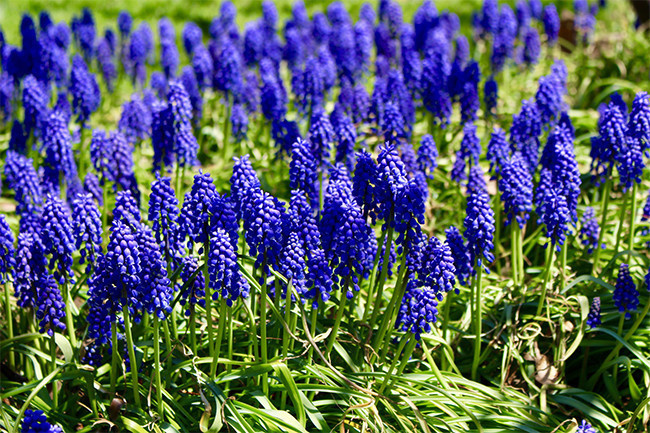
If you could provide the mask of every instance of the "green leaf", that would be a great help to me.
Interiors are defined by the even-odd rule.
[[[122,420],[127,430],[137,433],[150,433],[142,427],[138,423],[127,418],[123,417]]]
[[[273,368],[276,374],[287,390],[287,393],[294,405],[294,409],[298,417],[300,425],[304,427],[306,424],[306,417],[305,410],[299,391],[293,378],[286,364],[280,363],[273,363]]]
[[[56,344],[64,355],[65,360],[69,363],[73,361],[73,352],[72,347],[70,343],[64,335],[57,333],[54,334]]]

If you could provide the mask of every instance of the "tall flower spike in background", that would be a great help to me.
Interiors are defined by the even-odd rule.
[[[91,114],[95,112],[99,107],[101,100],[101,93],[98,85],[95,76],[89,72],[87,65],[81,56],[75,55],[73,59],[71,77],[71,92],[73,97],[73,101],[72,105],[74,114],[78,116],[77,120],[83,128],[86,126]]]
[[[593,329],[601,324],[601,302],[600,297],[594,297],[590,309],[586,322],[589,327]]]
[[[613,296],[614,302],[620,313],[624,314],[626,319],[631,318],[631,313],[636,311],[639,304],[639,293],[629,271],[629,265],[623,262],[620,267]]]
[[[49,264],[49,268],[53,270],[55,278],[62,284],[65,282],[73,282],[74,274],[72,269],[73,259],[72,255],[76,250],[73,236],[71,218],[67,209],[60,199],[52,196],[49,196],[45,204],[42,217],[42,229],[43,243],[46,254],[51,256]]]
[[[586,253],[591,254],[596,249],[601,248],[605,248],[605,244],[598,245],[599,241],[600,227],[595,214],[595,210],[593,207],[589,207],[584,211],[581,223],[580,238],[582,245],[588,248]]]
[[[14,244],[15,242],[14,235],[9,226],[4,215],[0,215],[0,284],[6,284],[9,276],[13,276],[15,264],[14,251]]]
[[[72,225],[76,248],[80,253],[80,264],[87,263],[86,272],[90,272],[94,266],[98,257],[102,252],[101,246],[102,242],[102,224],[99,210],[93,201],[91,194],[79,194],[73,203],[73,218]]]

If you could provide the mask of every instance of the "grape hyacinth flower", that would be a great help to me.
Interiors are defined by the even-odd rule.
[[[596,249],[601,248],[605,248],[605,244],[603,244],[599,247],[598,245],[600,232],[600,228],[595,213],[595,209],[589,206],[583,213],[580,232],[580,238],[582,245],[588,247],[587,253],[590,254]]]
[[[141,98],[138,94],[134,94],[129,101],[125,102],[122,107],[122,111],[118,125],[119,130],[123,133],[126,139],[131,143],[137,143],[142,141],[149,137],[151,133],[152,118],[151,113]]]
[[[598,433],[598,431],[590,424],[585,420],[582,420],[576,431],[576,433]]]
[[[319,107],[312,113],[311,124],[308,136],[312,147],[311,152],[318,165],[319,170],[323,169],[330,157],[330,147],[335,138],[335,133],[331,123],[329,117],[323,108]]]
[[[94,172],[88,171],[84,179],[83,186],[84,192],[91,195],[92,199],[96,201],[99,206],[103,206],[103,192],[98,178]]]
[[[615,103],[610,102],[602,114],[599,120],[599,135],[596,139],[592,141],[592,146],[590,154],[592,161],[591,170],[596,182],[598,185],[608,177],[615,160],[616,155],[623,152],[627,147],[627,127],[625,123],[624,115]]]
[[[455,284],[455,270],[450,247],[433,236],[426,243],[424,254],[420,256],[421,265],[417,267],[419,278],[410,278],[398,315],[397,324],[405,332],[412,332],[416,340],[420,340],[422,333],[427,333],[431,331],[431,324],[436,322],[438,301],[442,300],[443,294],[451,290]]]
[[[67,282],[72,282],[74,275],[72,269],[73,259],[72,255],[76,249],[73,236],[71,218],[67,209],[60,199],[50,195],[47,199],[43,210],[42,221],[42,238],[44,249],[46,254],[51,256],[49,263],[49,268],[54,271],[54,276],[61,285]]]
[[[255,258],[255,269],[261,268],[264,281],[269,274],[271,266],[276,266],[282,247],[282,216],[284,212],[284,205],[274,197],[258,188],[252,188],[247,191],[250,195],[250,207],[244,209],[243,216],[243,223],[246,241],[250,249],[250,255]]]
[[[199,122],[202,116],[203,106],[203,99],[194,73],[191,67],[185,66],[182,70],[179,80],[189,96],[192,108],[192,122],[195,127],[199,125]]]
[[[133,21],[131,16],[129,12],[123,9],[118,15],[117,21],[118,27],[120,34],[121,39],[124,40],[130,35]]]
[[[13,276],[15,264],[14,251],[14,243],[15,241],[13,233],[8,224],[4,215],[0,215],[0,284],[4,284],[8,282],[9,276]]]
[[[195,23],[190,21],[185,24],[182,33],[183,45],[185,50],[190,58],[194,52],[195,48],[202,43],[203,34],[201,28]]]
[[[572,137],[567,129],[561,125],[557,125],[551,132],[549,139],[545,148],[541,159],[542,167],[551,171],[552,175],[552,181],[559,193],[566,197],[566,201],[572,220],[577,223],[577,206],[581,182],[579,169],[575,157],[573,142]]]
[[[87,263],[87,272],[91,272],[92,269],[102,251],[101,247],[102,243],[102,226],[100,213],[90,194],[79,194],[73,203],[73,211],[72,226],[75,242],[75,247],[80,253],[80,264]]]
[[[191,191],[185,194],[185,198],[181,210],[179,220],[181,238],[189,237],[188,245],[191,250],[193,243],[203,244],[207,244],[209,239],[209,208],[212,201],[217,194],[212,178],[209,173],[204,173],[200,170],[198,174],[194,176],[194,180]]]
[[[195,49],[192,59],[192,66],[199,88],[203,91],[212,86],[214,67],[213,60],[207,48],[202,45],[197,46]]]
[[[285,223],[284,230],[298,235],[299,244],[296,248],[303,250],[306,261],[307,271],[305,275],[304,293],[301,294],[302,300],[311,299],[313,308],[318,308],[319,301],[325,302],[329,299],[332,288],[332,271],[328,263],[321,245],[320,233],[312,209],[308,204],[306,194],[302,191],[293,189]],[[297,251],[292,251],[294,257]],[[281,260],[281,267],[285,265]],[[287,252],[283,250],[283,255]]]
[[[514,45],[517,34],[517,24],[515,16],[509,5],[504,4],[498,17],[498,26],[495,30],[492,51],[490,59],[492,71],[494,73],[498,73],[502,71],[507,60],[513,58]]]
[[[47,262],[40,236],[37,232],[29,231],[21,231],[18,236],[15,257],[15,277],[14,282],[15,294],[18,306],[24,308],[35,307],[37,301],[39,281],[47,272],[46,268]]]
[[[241,219],[252,203],[250,190],[260,189],[260,182],[255,171],[252,166],[248,154],[239,158],[235,156],[234,160],[233,173],[230,181],[231,189],[230,193],[235,212],[238,219]]]
[[[250,288],[247,280],[242,276],[237,260],[236,245],[233,246],[228,233],[223,228],[218,228],[210,234],[210,249],[208,261],[209,272],[212,277],[210,280],[210,287],[213,293],[213,300],[224,299],[230,308],[238,298],[247,298],[250,292]]]
[[[97,60],[105,83],[107,88],[110,93],[114,92],[115,82],[118,76],[118,71],[113,59],[113,53],[107,39],[103,37],[97,47]]]
[[[249,119],[245,109],[242,104],[237,103],[233,105],[232,110],[230,121],[231,122],[232,134],[236,142],[240,142],[246,139],[248,131],[248,125]]]
[[[43,126],[47,118],[48,112],[48,95],[42,87],[39,81],[33,75],[29,75],[24,79],[23,88],[22,99],[24,110],[24,118],[23,125],[26,137],[32,134],[37,137],[40,137]]]
[[[417,160],[418,168],[427,178],[432,179],[433,177],[433,173],[438,164],[437,159],[439,155],[436,145],[433,138],[430,134],[426,134],[421,137],[420,145],[417,151]]]
[[[291,286],[296,292],[300,299],[304,302],[304,296],[307,291],[307,283],[305,277],[306,262],[305,258],[306,254],[299,236],[298,232],[290,232],[283,246],[281,257],[279,261],[279,270],[284,277],[290,282]],[[281,297],[286,298],[288,288],[287,284],[282,283],[283,292]],[[290,293],[291,300],[295,301],[294,293]],[[275,296],[279,296],[276,292]]]
[[[357,160],[354,172],[353,183],[353,195],[358,205],[362,210],[364,221],[370,216],[373,224],[375,223],[379,211],[378,192],[378,187],[380,182],[378,169],[377,165],[370,154],[365,149],[357,153]]]
[[[447,82],[450,74],[450,67],[448,53],[448,43],[444,36],[440,35],[438,32],[434,32],[434,36],[429,38],[433,48],[428,50],[423,62],[422,79],[422,83],[423,93],[422,98],[425,108],[430,112],[437,124],[445,126],[449,123],[449,119],[452,111],[452,102],[448,90]]]
[[[98,109],[101,101],[101,94],[95,76],[89,72],[87,65],[81,56],[74,55],[71,74],[71,93],[73,97],[72,105],[74,114],[78,115],[78,122],[84,127],[89,119],[90,115]]]
[[[162,68],[166,79],[169,80],[173,79],[176,75],[178,67],[180,63],[179,55],[178,50],[174,41],[162,40],[161,43],[161,54],[160,63]]]
[[[8,186],[15,192],[14,198],[17,203],[16,212],[21,217],[20,226],[22,232],[27,226],[36,224],[43,204],[42,191],[38,176],[33,166],[32,160],[21,155],[13,151],[8,151],[5,163],[4,171]]]
[[[558,118],[562,112],[564,88],[556,75],[551,74],[549,75],[540,77],[539,82],[539,86],[535,96],[535,99],[542,124],[548,126],[550,122]]]
[[[463,138],[461,142],[460,148],[457,152],[453,167],[451,176],[452,180],[459,182],[467,179],[467,163],[470,167],[477,164],[478,164],[481,152],[482,152],[480,140],[476,133],[476,126],[471,123],[467,123],[463,129]]]
[[[289,173],[289,186],[291,190],[300,190],[304,191],[310,203],[312,209],[318,209],[319,205],[319,191],[317,166],[317,162],[312,156],[310,143],[299,138],[293,145]]]
[[[335,163],[343,163],[349,172],[352,172],[354,165],[354,149],[356,144],[357,134],[356,128],[350,117],[343,113],[341,118],[334,126],[334,128],[338,143],[336,149]]]
[[[528,66],[534,65],[538,62],[541,50],[539,35],[536,29],[532,27],[528,27],[527,29],[523,31],[523,39],[524,47],[522,57],[523,55],[523,62]]]
[[[529,218],[529,214],[532,210],[533,190],[533,179],[522,157],[519,153],[515,153],[512,157],[503,161],[500,173],[501,176],[498,182],[499,189],[501,192],[501,198],[507,218],[505,224],[507,225],[511,223],[514,217],[521,228],[523,228]]]
[[[69,183],[77,178],[77,169],[72,148],[72,140],[67,123],[61,113],[53,111],[50,115],[44,131],[43,142],[43,147],[46,153],[45,163],[56,173],[61,173],[67,182]]]
[[[494,213],[490,205],[490,199],[488,193],[485,189],[477,189],[470,194],[467,200],[467,214],[464,220],[465,231],[464,236],[467,240],[467,245],[472,264],[473,272],[477,272],[477,267],[482,267],[484,258],[489,263],[495,260],[492,251],[494,249],[493,240],[495,228],[494,223]],[[484,266],[485,270],[489,273],[487,266]]]
[[[650,157],[650,98],[647,92],[641,92],[637,93],[633,102],[628,124],[627,131],[628,136],[636,142],[646,157]]]
[[[550,169],[543,169],[537,190],[535,199],[537,206],[536,213],[539,215],[538,224],[545,224],[546,228],[546,235],[552,245],[556,246],[558,253],[566,238],[566,233],[569,231],[568,224],[571,218],[571,212],[567,203],[567,198],[563,193],[563,186],[558,184],[553,181],[553,175]]]
[[[140,250],[140,259],[142,263],[142,271],[139,277],[141,281],[136,290],[135,297],[130,299],[131,303],[129,307],[136,323],[140,321],[140,317],[144,311],[163,321],[171,311],[172,291],[171,284],[167,276],[167,263],[164,258],[158,243],[154,238],[152,231],[147,225],[141,225],[136,232],[136,241]]]
[[[487,148],[486,157],[490,164],[489,172],[493,174],[493,178],[497,178],[501,171],[501,168],[505,161],[508,160],[510,152],[509,153],[510,148],[506,138],[505,132],[497,126],[495,126],[491,135],[490,141],[488,143]]]
[[[557,10],[554,4],[550,4],[545,6],[543,10],[542,20],[545,33],[547,37],[547,42],[549,46],[553,47],[557,43],[559,35],[560,27],[560,18],[558,14]]]
[[[487,115],[491,116],[495,116],[497,112],[498,98],[498,85],[493,76],[491,76],[485,81],[484,88],[484,101],[485,111]]]
[[[629,264],[622,263],[620,266],[619,272],[613,296],[614,302],[620,313],[625,313],[625,318],[627,319],[631,318],[631,312],[635,312],[639,304],[639,293],[629,271]]]
[[[334,289],[346,290],[345,297],[350,300],[355,292],[359,290],[358,279],[357,275],[363,276],[367,273],[368,253],[367,245],[373,235],[370,227],[364,219],[360,209],[353,197],[351,187],[344,180],[330,182],[327,188],[320,226],[321,238],[326,255],[333,269],[333,277]]]
[[[600,325],[601,323],[601,304],[600,297],[595,297],[592,302],[588,316],[586,321],[587,325],[592,329]]]
[[[39,326],[39,333],[46,333],[51,337],[57,329],[60,331],[66,331],[66,325],[63,321],[66,315],[66,308],[59,287],[54,279],[47,271],[39,280],[39,284],[36,317],[40,319]]]
[[[540,143],[539,138],[542,132],[541,116],[535,102],[531,100],[524,100],[519,114],[513,115],[513,121],[509,132],[510,136],[509,143],[510,141],[511,152],[520,151],[525,159],[531,173],[535,173],[538,165]]]
[[[185,316],[190,316],[192,312],[197,304],[202,307],[205,307],[205,282],[203,274],[196,258],[190,256],[186,256],[181,259],[182,270],[180,274],[180,281],[177,288],[180,290],[180,304],[184,306],[187,305],[185,312]]]
[[[447,238],[446,242],[450,248],[454,263],[456,277],[462,286],[466,286],[470,281],[472,270],[471,257],[467,248],[467,246],[459,230],[454,226],[450,226],[445,232]]]
[[[47,419],[43,411],[38,410],[34,411],[27,409],[24,414],[21,427],[21,433],[34,433],[38,432],[47,433],[61,433],[64,431],[59,426],[50,424]]]

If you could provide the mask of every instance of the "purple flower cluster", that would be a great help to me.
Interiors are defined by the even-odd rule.
[[[584,211],[581,223],[580,235],[580,240],[583,246],[587,247],[587,253],[590,254],[596,249],[601,248],[606,248],[604,243],[599,247],[598,240],[599,242],[600,227],[595,214],[595,210],[593,207],[589,207]]]
[[[624,313],[626,319],[631,318],[631,313],[636,311],[639,304],[639,293],[633,280],[630,273],[628,264],[622,263],[620,267],[613,296],[614,302],[620,313]]]

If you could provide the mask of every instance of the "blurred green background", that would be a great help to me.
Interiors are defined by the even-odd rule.
[[[179,29],[188,20],[194,21],[207,31],[212,18],[218,14],[221,1],[211,0],[144,0],[140,1],[134,0],[1,0],[0,5],[0,25],[8,36],[11,43],[15,43],[14,37],[19,34],[20,16],[25,12],[36,14],[43,10],[48,10],[54,21],[66,20],[68,22],[73,15],[78,15],[83,7],[88,7],[93,11],[99,32],[107,26],[114,27],[119,12],[124,9],[129,11],[136,20],[146,20],[153,24],[163,16],[169,17]],[[482,0],[437,0],[435,3],[439,11],[448,10],[458,14],[463,25],[469,25],[471,12],[481,7]],[[243,31],[245,23],[261,15],[261,0],[237,0],[233,2],[238,10],[238,24]],[[293,0],[275,0],[280,17],[280,24],[290,15]],[[403,9],[405,19],[410,20],[421,1],[398,0]],[[305,3],[310,15],[319,11],[324,11],[332,1],[307,1]],[[356,20],[360,6],[365,2],[362,0],[343,0],[352,17]],[[376,6],[377,1],[369,1]]]

